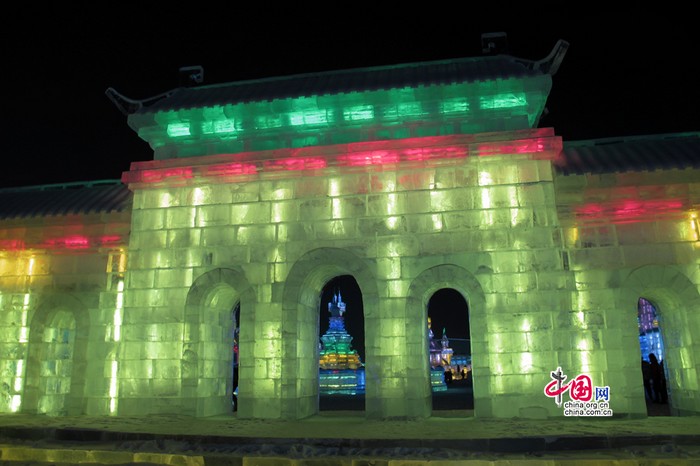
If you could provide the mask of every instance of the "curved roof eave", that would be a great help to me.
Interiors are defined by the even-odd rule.
[[[232,104],[269,101],[279,99],[396,89],[411,87],[490,81],[517,78],[531,78],[555,73],[567,50],[568,43],[560,40],[549,55],[541,60],[534,61],[503,54],[499,55],[464,58],[340,70],[292,75],[193,87],[180,87],[147,99],[137,100],[126,98],[112,88],[107,89],[106,94],[125,115],[140,114],[150,114],[158,112]]]

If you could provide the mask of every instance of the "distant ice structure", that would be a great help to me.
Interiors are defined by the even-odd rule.
[[[336,394],[351,395],[363,394],[365,390],[365,373],[363,365],[356,350],[352,348],[352,338],[345,329],[344,319],[343,315],[346,310],[346,304],[342,300],[341,292],[337,291],[333,296],[332,301],[328,303],[328,309],[330,316],[329,327],[321,338],[320,357],[319,365],[320,393],[328,395]]]

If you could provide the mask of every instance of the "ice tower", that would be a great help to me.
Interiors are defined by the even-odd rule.
[[[343,315],[346,309],[346,305],[342,300],[339,290],[333,297],[332,301],[328,303],[328,311],[330,315],[328,329],[321,338],[320,356],[319,360],[320,372],[320,394],[338,394],[355,395],[364,393],[365,387],[365,375],[363,365],[356,350],[352,349],[352,338],[345,329],[344,319]]]
[[[298,419],[316,415],[319,405],[318,320],[322,287],[336,276],[352,275],[361,290],[364,321],[365,417],[373,419],[432,416],[427,304],[437,289],[452,288],[466,298],[469,314],[475,416],[483,418],[540,418],[564,416],[545,390],[558,367],[571,379],[581,374],[607,394],[615,415],[646,415],[640,364],[638,305],[643,298],[655,308],[668,374],[671,412],[681,415],[700,415],[700,292],[700,133],[640,136],[586,141],[562,141],[554,128],[539,125],[552,84],[568,45],[561,40],[546,58],[535,60],[500,54],[204,85],[196,69],[186,69],[189,84],[141,101],[127,98],[110,88],[107,93],[136,134],[153,148],[153,160],[133,162],[120,181],[0,190],[0,412],[125,416],[167,413],[201,416],[232,415],[234,310],[239,306],[238,419]]]
[[[428,333],[429,347],[430,369],[430,382],[432,391],[446,391],[447,387],[445,379],[445,370],[442,363],[442,345],[435,339],[432,327],[432,319],[428,316]]]

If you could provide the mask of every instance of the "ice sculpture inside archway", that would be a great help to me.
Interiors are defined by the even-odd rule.
[[[642,357],[645,361],[649,361],[649,354],[654,353],[661,362],[664,358],[664,347],[659,324],[659,318],[655,306],[648,300],[644,298],[640,298],[638,302],[638,314],[639,334],[640,348]]]
[[[365,389],[365,383],[364,366],[357,351],[353,349],[352,342],[353,337],[346,331],[344,314],[346,310],[346,304],[343,302],[341,292],[337,291],[333,296],[332,301],[328,303],[329,321],[328,329],[322,336],[319,350],[320,356],[319,360],[320,368],[320,394],[333,394],[354,395],[363,394]]]

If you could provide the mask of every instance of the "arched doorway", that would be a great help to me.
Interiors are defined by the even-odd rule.
[[[319,411],[365,411],[365,343],[364,317],[361,291],[355,279],[350,275],[342,275],[329,280],[322,289],[319,318]]]
[[[638,316],[639,338],[642,366],[642,374],[644,381],[645,398],[648,416],[655,416],[670,415],[667,386],[668,374],[665,362],[666,357],[659,316],[655,305],[648,299],[641,297],[638,301]]]
[[[240,336],[240,302],[234,306],[232,311],[233,337],[232,351],[233,365],[232,388],[232,409],[235,413],[238,409],[239,367],[240,363],[239,354],[240,344],[239,346]]]
[[[466,410],[474,410],[474,404],[469,317],[467,302],[460,292],[451,288],[443,288],[436,291],[431,297],[428,303],[429,351],[431,372],[432,404],[434,411]]]
[[[182,397],[189,402],[183,406],[183,414],[197,417],[228,414],[234,412],[234,367],[240,368],[242,382],[246,380],[246,366],[240,362],[249,354],[247,343],[253,340],[250,336],[246,337],[246,330],[249,323],[245,323],[252,301],[252,290],[240,272],[229,269],[216,269],[204,274],[195,280],[189,291],[185,308],[185,337],[182,360]],[[240,416],[240,407],[247,404],[242,401],[239,391],[235,408]],[[238,354],[236,347],[243,349]]]
[[[199,387],[200,394],[209,398],[206,403],[212,414],[218,414],[228,411],[233,411],[233,404],[234,356],[233,352],[236,321],[235,312],[238,305],[237,301],[236,290],[226,284],[219,284],[211,288],[201,310],[202,314],[199,329],[199,354],[200,358],[199,373],[200,382]],[[224,408],[222,401],[227,400],[228,409]]]

